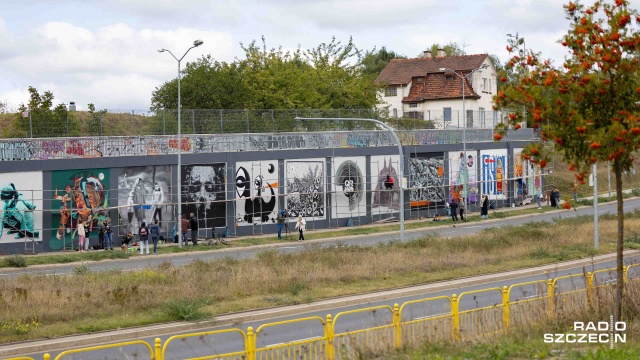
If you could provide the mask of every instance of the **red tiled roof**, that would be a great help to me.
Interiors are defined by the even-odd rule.
[[[401,102],[418,102],[426,100],[462,98],[462,79],[452,73],[446,74],[442,71],[437,73],[430,73],[426,76],[414,77],[412,83],[409,93]],[[469,80],[465,77],[465,98],[472,99],[477,99],[481,97],[474,92]],[[470,72],[460,72],[460,75],[464,76]]]
[[[488,56],[487,54],[476,54],[472,55],[443,57],[427,58],[401,59],[392,59],[378,76],[375,81],[376,84],[397,85],[403,84],[404,85],[409,83],[413,77],[420,76],[425,76],[429,73],[438,73],[440,68],[449,68],[458,71],[470,71],[481,66],[484,61]]]

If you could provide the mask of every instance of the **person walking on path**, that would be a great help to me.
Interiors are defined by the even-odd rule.
[[[157,245],[160,235],[159,219],[156,219],[150,229],[151,237],[153,244],[153,253],[157,255]]]
[[[578,200],[578,182],[579,181],[575,180],[573,186],[573,193],[574,201],[577,202]]]
[[[190,213],[190,220],[191,238],[193,246],[194,246],[198,245],[197,241],[198,231],[198,220],[194,214],[195,213]]]
[[[306,229],[306,220],[300,215],[298,216],[298,220],[296,223],[295,228],[298,229],[299,233],[299,237],[298,241],[303,241],[304,239],[304,232]]]
[[[79,242],[78,246],[80,252],[84,252],[85,236],[86,235],[85,231],[85,227],[83,222],[79,221],[77,224],[77,231],[79,238]],[[88,245],[88,240],[87,243]]]
[[[450,210],[452,219],[454,222],[458,221],[458,217],[457,215],[458,209],[458,205],[457,198],[453,198],[450,204]]]
[[[185,216],[183,213],[181,223],[182,243],[186,246],[188,245],[187,234],[189,230],[189,222],[186,218],[186,214]]]
[[[285,215],[284,217],[285,211],[286,210],[280,210],[277,217],[278,235],[278,239],[282,239],[282,230],[284,226],[285,220]]]
[[[146,254],[149,254],[149,245],[148,241],[149,237],[149,230],[147,227],[145,222],[143,221],[141,224],[140,228],[138,229],[139,239],[139,246],[140,254],[144,254],[144,248],[146,245]]]
[[[112,238],[113,232],[108,219],[103,222],[104,233],[105,245],[105,249],[108,249],[113,250],[113,236]]]
[[[481,219],[482,218],[488,219],[488,209],[489,205],[488,196],[485,194],[483,194],[482,197],[481,215]]]

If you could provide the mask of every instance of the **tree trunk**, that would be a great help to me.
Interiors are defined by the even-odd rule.
[[[616,269],[617,271],[616,294],[615,302],[614,317],[617,322],[621,321],[622,315],[623,289],[624,285],[623,270],[623,256],[624,224],[623,200],[622,183],[622,167],[618,158],[614,162],[616,181],[617,214],[618,222],[618,234],[616,251],[617,255],[616,259],[617,263]]]

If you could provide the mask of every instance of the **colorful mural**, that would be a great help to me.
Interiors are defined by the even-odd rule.
[[[285,162],[286,194],[286,211],[292,222],[300,214],[306,217],[321,218],[325,218],[325,159],[303,159],[302,160],[288,161]]]
[[[399,159],[399,155],[384,155],[382,156],[371,156],[370,161],[371,166],[372,198],[371,200],[372,214],[386,214],[399,211],[400,198],[399,187],[401,179],[398,178]],[[385,184],[388,175],[393,180],[390,188]]]
[[[278,182],[279,168],[277,159],[272,161],[240,162],[236,162],[236,176],[235,180],[236,196],[236,222],[239,226],[246,225],[258,225],[271,223],[275,223],[279,208],[278,203]]]
[[[366,185],[365,181],[366,169],[366,161],[365,157],[337,157],[333,159],[333,179],[331,183],[332,199],[332,218],[348,218],[366,215],[366,206],[364,196]]]
[[[52,212],[52,235],[48,246],[54,250],[75,248],[78,238],[76,231],[78,221],[86,223],[87,238],[93,243],[97,243],[99,223],[107,218],[109,203],[108,186],[110,179],[110,169],[87,169],[83,170],[52,171],[52,183],[51,187],[54,191],[52,208],[59,208],[58,212]]]
[[[490,199],[498,199],[503,200],[507,199],[507,170],[506,166],[507,162],[507,149],[496,149],[494,150],[485,150],[481,151],[480,159],[481,163],[481,192],[488,195]]]
[[[14,173],[4,173],[0,174],[0,186],[2,186],[0,193],[0,198],[3,202],[1,215],[2,223],[2,229],[0,229],[0,243],[21,242],[25,241],[25,238],[30,239],[40,240],[40,233],[42,229],[43,190],[42,180],[43,182],[42,172],[18,172]]]
[[[225,175],[226,167],[224,163],[218,163],[207,165],[188,165],[182,166],[181,178],[182,213],[189,217],[189,213],[194,213],[198,219],[200,229],[226,226],[226,177]]]
[[[169,233],[175,221],[174,208],[172,201],[171,166],[141,166],[121,168],[118,178],[118,207],[119,221],[118,234],[123,235],[127,232],[136,233],[143,220],[147,225],[152,224],[154,220],[158,220],[161,233]]]
[[[463,198],[467,198],[467,202],[476,203],[479,199],[479,185],[477,179],[477,154],[476,150],[467,149],[466,154],[462,151],[448,152],[449,168],[449,192],[448,201],[453,200],[453,194],[459,194]]]
[[[433,206],[438,203],[442,204],[446,201],[444,177],[444,153],[426,153],[424,154],[417,154],[416,157],[409,160],[409,171],[411,184],[410,203],[411,207]]]

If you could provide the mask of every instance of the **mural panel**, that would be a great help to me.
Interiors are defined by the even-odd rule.
[[[437,203],[443,204],[446,201],[444,177],[444,153],[426,153],[424,154],[417,154],[417,157],[409,159],[409,171],[411,184],[410,201],[411,207],[433,206]]]
[[[286,161],[285,165],[286,189],[286,211],[291,220],[301,214],[305,217],[310,217],[322,219],[326,218],[325,211],[325,159],[307,159],[291,161]]]
[[[279,168],[277,160],[248,162],[236,162],[236,177],[235,181],[236,193],[236,222],[239,226],[246,225],[258,225],[271,223],[275,223],[279,209],[278,202],[278,180]]]
[[[467,198],[467,202],[474,203],[479,201],[479,185],[477,179],[477,154],[476,150],[467,149],[466,154],[462,151],[448,152],[449,170],[449,188],[448,201],[452,200],[454,196],[459,194],[461,198]]]
[[[364,196],[366,187],[365,179],[366,173],[366,157],[335,157],[333,167],[333,177],[331,182],[332,200],[332,218],[348,218],[366,215],[366,201]]]
[[[52,208],[59,208],[58,212],[52,212],[52,235],[48,246],[54,250],[75,248],[78,238],[76,229],[78,221],[86,223],[86,236],[93,244],[97,243],[99,223],[107,218],[109,203],[108,186],[110,179],[110,169],[85,169],[77,170],[53,171],[51,187],[54,191]]]
[[[488,195],[489,199],[498,199],[503,200],[507,199],[507,184],[506,180],[507,174],[506,168],[507,160],[507,149],[495,149],[493,150],[485,150],[481,151],[481,170],[482,193]]]
[[[199,221],[199,228],[209,228],[226,226],[226,181],[225,172],[226,168],[224,163],[217,163],[209,165],[190,165],[182,166],[181,177],[182,191],[181,189],[182,201],[182,213],[189,217],[189,213],[194,213]]]
[[[123,235],[127,232],[137,233],[137,229],[143,221],[147,224],[152,224],[155,219],[159,221],[161,233],[170,232],[175,221],[174,206],[171,206],[172,201],[171,166],[141,166],[121,168],[118,180],[118,203],[119,223],[118,234]]]
[[[399,211],[399,201],[400,203],[399,187],[401,179],[398,178],[399,159],[399,155],[385,155],[381,156],[371,156],[370,160],[371,166],[372,195],[371,204],[373,215],[386,214]],[[386,181],[387,177],[391,178],[393,181],[391,185]]]
[[[42,213],[43,205],[42,172],[18,172],[14,173],[0,173],[0,185],[2,189],[0,193],[0,197],[3,202],[1,217],[2,219],[2,229],[0,229],[0,243],[24,242],[26,238],[39,240],[41,238],[40,233],[42,229]]]

